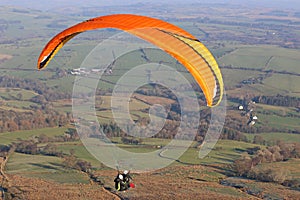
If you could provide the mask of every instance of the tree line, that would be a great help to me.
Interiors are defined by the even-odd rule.
[[[300,98],[288,96],[279,95],[279,94],[275,96],[257,96],[253,98],[253,102],[254,100],[255,102],[265,104],[277,106],[294,107],[300,107]]]
[[[244,152],[240,158],[234,161],[234,162],[231,166],[231,168],[236,175],[257,180],[269,182],[276,182],[282,184],[289,185],[292,187],[300,187],[300,181],[295,181],[290,175],[290,171],[283,167],[276,168],[260,165],[266,163],[284,162],[290,159],[295,158],[300,158],[300,143],[286,143],[282,141],[277,141],[276,145],[263,148],[258,147],[247,149],[247,152]]]
[[[30,130],[40,128],[48,127],[63,126],[69,123],[71,116],[69,113],[65,113],[61,112],[51,109],[47,109],[42,111],[41,110],[37,110],[25,112],[18,112],[14,110],[0,110],[0,132],[11,132],[21,130]]]
[[[62,99],[67,99],[71,98],[71,93],[63,92],[57,91],[59,90],[54,90],[46,85],[46,84],[41,82],[41,81],[29,79],[24,79],[15,77],[7,76],[1,76],[0,79],[0,87],[9,88],[21,88],[27,90],[31,90],[43,96],[43,98],[47,101],[52,101]]]

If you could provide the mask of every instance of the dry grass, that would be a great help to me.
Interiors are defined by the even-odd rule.
[[[97,199],[101,200],[118,199],[113,195],[104,190],[101,186],[93,184],[61,184],[40,179],[30,178],[25,178],[20,176],[14,175],[10,175],[10,179],[12,183],[12,187],[7,191],[14,191],[15,195],[22,199],[26,199],[31,200],[29,199],[40,200],[40,199],[47,200],[58,200],[65,199],[80,200],[84,199],[88,200]]]
[[[8,60],[12,58],[13,56],[5,54],[0,54],[0,61],[4,60]]]

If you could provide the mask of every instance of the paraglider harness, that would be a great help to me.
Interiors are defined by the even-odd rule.
[[[134,186],[134,184],[130,182],[132,179],[132,178],[129,173],[130,172],[126,173],[120,173],[120,171],[118,171],[118,174],[114,180],[115,184],[115,189],[119,191],[124,191],[130,188],[133,188]]]

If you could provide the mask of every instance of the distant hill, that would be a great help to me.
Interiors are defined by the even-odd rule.
[[[24,1],[22,0],[1,0],[0,5],[4,5],[17,6],[36,9],[45,10],[50,10],[56,7],[60,6],[64,7],[65,6],[69,6],[71,5],[76,7],[105,6],[124,5],[140,3],[150,4],[161,3],[161,0],[151,0],[146,1],[140,0],[103,0],[100,2],[96,0],[79,1],[65,0],[54,0],[49,3],[45,1],[33,0]],[[265,0],[250,0],[252,1],[244,0],[204,0],[200,1],[196,0],[188,0],[184,1],[180,0],[167,0],[163,3],[170,4],[176,4],[180,3],[189,4],[199,3],[204,4],[210,3],[211,4],[215,4],[235,5],[239,5],[255,7],[268,7],[278,9],[286,9],[300,10],[300,1],[296,0],[289,0],[285,1],[279,0],[271,0],[273,1]]]

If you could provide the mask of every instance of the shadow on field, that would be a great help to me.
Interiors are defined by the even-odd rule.
[[[181,164],[192,166],[197,165],[199,164],[190,163],[186,162],[179,161],[181,160],[171,158],[166,156],[164,156],[160,153],[163,153],[161,152],[157,155],[159,155],[159,157],[167,159],[172,160]]]
[[[211,158],[213,158],[219,161],[214,162],[220,164],[224,164],[224,162],[227,163],[231,163],[234,161],[232,159],[224,158],[226,157],[216,156],[211,156]]]
[[[191,177],[186,177],[189,179],[201,182],[206,182],[208,181],[203,179]]]
[[[53,170],[60,170],[60,169],[54,166],[44,164],[34,163],[29,163],[30,165],[35,166],[46,169]]]
[[[49,163],[49,164],[55,166],[64,168],[62,167],[64,167],[66,166],[60,163],[50,162]]]
[[[125,198],[123,194],[118,192],[114,189],[110,187],[105,186],[104,189],[113,194],[120,198],[122,200],[128,200],[130,199],[126,197]]]

